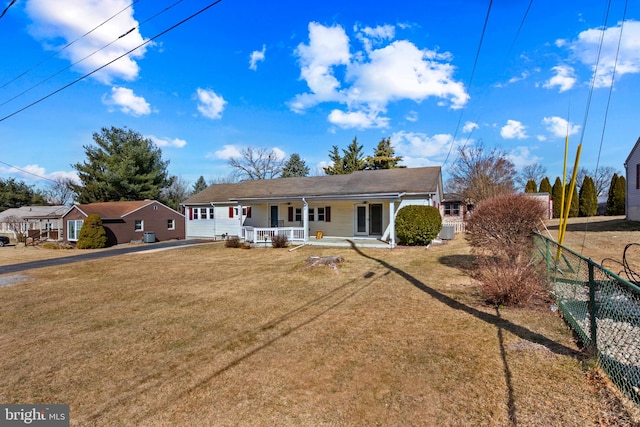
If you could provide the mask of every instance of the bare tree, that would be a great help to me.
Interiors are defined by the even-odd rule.
[[[183,210],[180,204],[191,195],[188,182],[181,177],[172,177],[170,185],[162,189],[160,196],[162,202],[173,209],[182,213]]]
[[[76,183],[70,178],[59,177],[54,179],[47,189],[43,193],[48,204],[55,205],[65,205],[70,204],[73,200],[74,193],[72,185]]]
[[[609,191],[609,186],[611,182],[613,175],[618,172],[615,168],[608,166],[599,167],[590,175],[593,179],[596,190],[596,196],[602,196],[607,195]],[[624,174],[619,173],[620,176]]]
[[[515,165],[507,157],[506,153],[495,148],[490,151],[486,151],[481,141],[478,145],[468,148],[460,147],[457,160],[450,169],[451,180],[447,185],[474,203],[502,194],[509,194],[514,192],[514,179],[516,175]]]
[[[537,163],[532,163],[532,164],[524,166],[520,172],[516,177],[515,180],[519,188],[524,189],[528,181],[532,180],[538,184],[545,177],[547,172],[545,167]]]
[[[247,180],[270,179],[277,178],[281,173],[284,165],[285,159],[280,156],[272,149],[250,147],[242,149],[240,157],[230,158],[227,163],[234,169],[234,174],[238,176],[241,180]]]

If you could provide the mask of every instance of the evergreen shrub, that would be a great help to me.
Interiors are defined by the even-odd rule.
[[[398,239],[401,244],[410,246],[423,245],[427,245],[436,237],[442,228],[442,218],[438,209],[432,206],[408,205],[399,210],[395,220],[395,228]]]
[[[79,249],[94,249],[106,247],[107,241],[107,236],[101,220],[100,216],[96,214],[90,214],[84,221],[80,232],[76,247]]]

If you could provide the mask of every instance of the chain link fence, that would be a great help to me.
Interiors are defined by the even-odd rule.
[[[536,255],[540,261],[546,263],[547,280],[557,305],[563,316],[586,346],[591,348],[596,356],[598,365],[618,388],[636,404],[640,406],[640,286],[623,278],[592,261],[540,234],[534,236]]]

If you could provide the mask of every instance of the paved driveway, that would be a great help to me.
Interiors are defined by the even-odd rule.
[[[131,253],[162,249],[167,249],[211,242],[210,240],[185,240],[161,242],[152,244],[136,245],[124,247],[117,247],[112,249],[97,251],[93,251],[89,250],[85,253],[78,255],[33,261],[15,264],[0,266],[0,275],[5,274],[21,272],[27,270],[55,266],[96,259]]]

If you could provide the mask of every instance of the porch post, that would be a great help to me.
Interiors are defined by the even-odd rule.
[[[242,208],[243,208],[241,203],[239,203],[237,207],[238,208],[239,218],[239,230],[238,234],[239,238],[244,238],[243,231],[243,221]]]
[[[307,201],[303,198],[302,197],[303,205],[303,243],[307,243],[309,239],[309,210]]]
[[[395,204],[394,200],[390,200],[389,205],[389,215],[390,221],[389,225],[390,233],[390,247],[393,248],[395,247]]]

